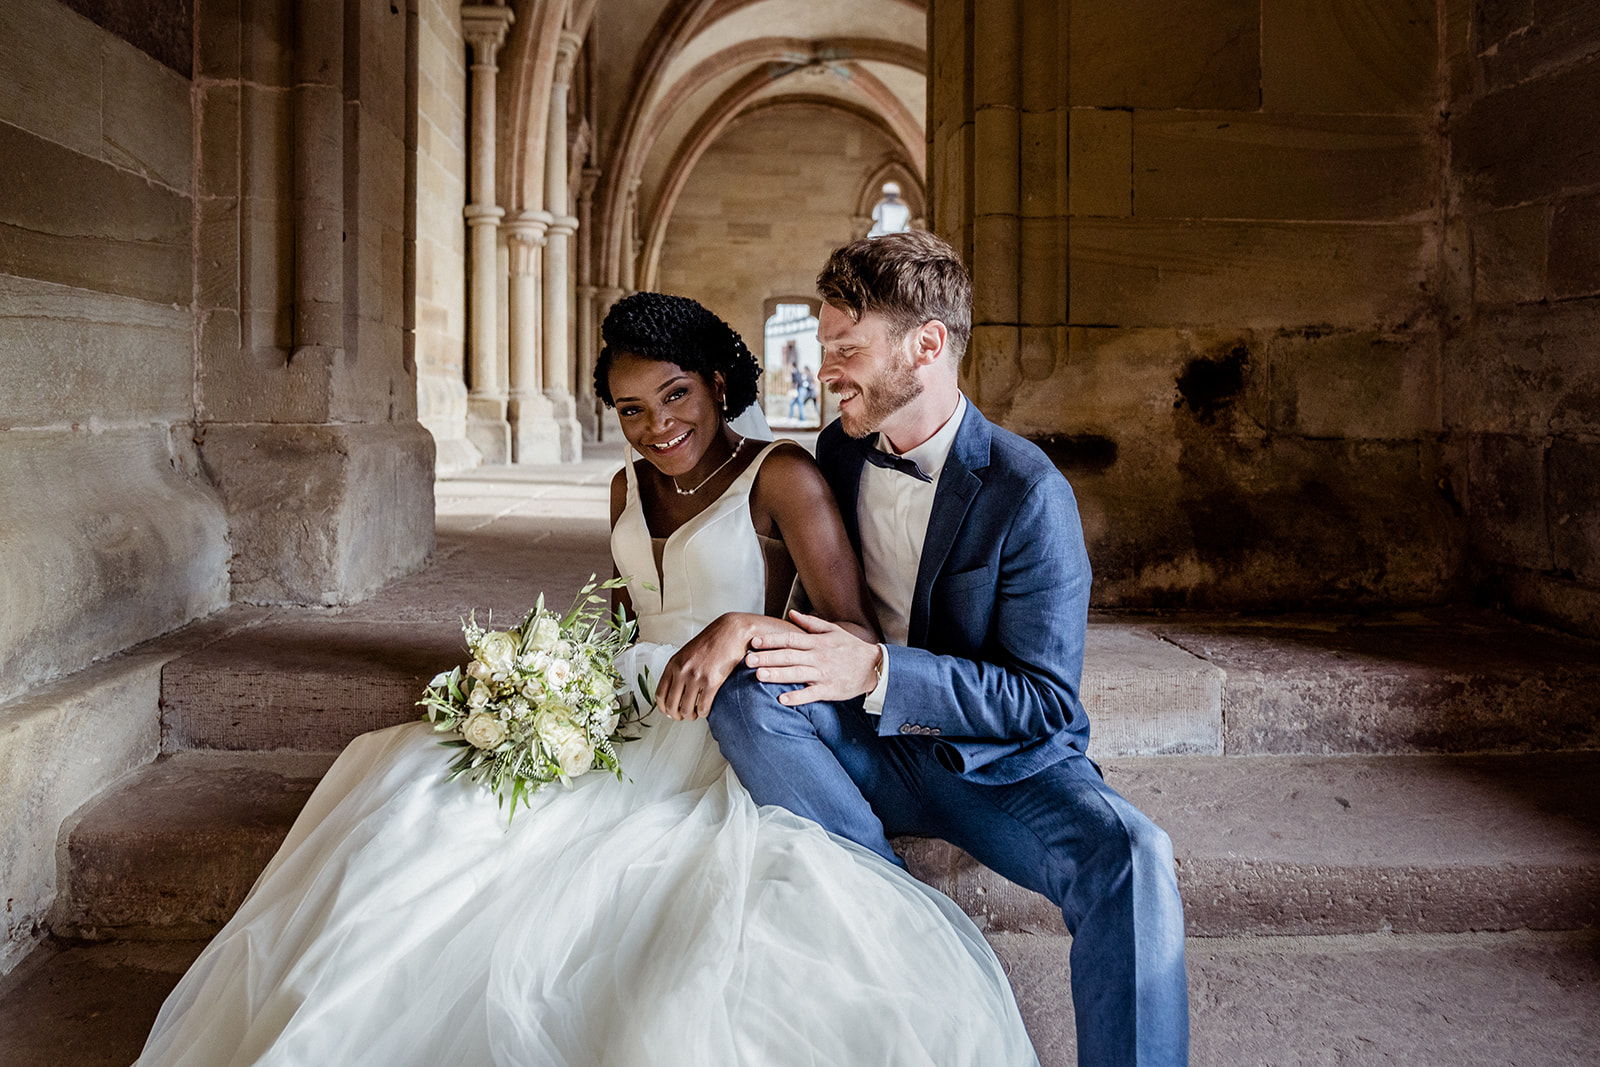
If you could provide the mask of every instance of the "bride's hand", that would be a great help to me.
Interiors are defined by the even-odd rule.
[[[657,709],[670,718],[687,721],[703,718],[708,714],[718,691],[748,650],[750,628],[746,616],[730,613],[718,618],[676,652],[663,670],[655,692]]]

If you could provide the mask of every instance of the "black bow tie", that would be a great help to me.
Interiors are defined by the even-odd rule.
[[[867,461],[881,468],[898,471],[926,483],[931,483],[933,479],[913,461],[902,456],[887,453],[872,445],[868,445],[864,450]]]

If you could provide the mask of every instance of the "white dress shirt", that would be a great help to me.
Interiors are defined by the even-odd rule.
[[[961,394],[953,413],[929,440],[903,454],[932,479],[928,483],[902,472],[865,463],[858,490],[857,511],[863,566],[869,589],[886,642],[898,645],[906,644],[917,575],[939,479],[969,403]],[[879,683],[865,699],[865,710],[871,714],[881,714],[888,687],[889,671],[887,647],[881,646]],[[878,434],[877,448],[887,453],[895,454],[885,435]]]

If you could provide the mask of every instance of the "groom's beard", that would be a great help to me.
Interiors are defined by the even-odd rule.
[[[873,380],[857,384],[859,394],[853,410],[840,412],[841,427],[847,435],[859,439],[878,431],[887,419],[919,396],[925,388],[914,366],[908,361],[893,365]]]

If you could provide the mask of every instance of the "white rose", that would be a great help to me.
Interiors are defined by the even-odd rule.
[[[488,680],[492,675],[491,669],[475,658],[472,663],[468,665],[465,673],[470,677],[480,680]]]
[[[467,702],[470,707],[481,709],[488,704],[491,694],[491,687],[487,682],[479,681],[470,691],[467,695]]]
[[[480,749],[492,749],[504,742],[507,736],[506,727],[492,714],[480,711],[470,716],[462,728],[462,736],[472,745]]]
[[[571,643],[563,639],[556,641],[550,650],[553,657],[563,659],[570,659],[573,651],[573,647]]]
[[[590,675],[587,688],[590,695],[597,700],[606,700],[613,696],[615,690],[613,680],[605,673],[597,671]]]
[[[558,620],[550,616],[541,616],[537,621],[528,636],[527,645],[530,649],[538,651],[547,651],[555,645],[559,638],[560,632]]]
[[[567,709],[558,705],[554,708],[548,708],[539,712],[534,721],[534,728],[541,740],[549,747],[553,749],[559,740],[569,730],[573,728],[569,719],[561,713]]]
[[[537,677],[526,677],[519,688],[520,694],[530,700],[537,700],[544,691],[544,686]]]
[[[544,670],[546,682],[553,688],[564,688],[572,678],[572,665],[565,659],[552,659]]]
[[[514,668],[517,655],[517,641],[511,634],[500,631],[486,633],[480,640],[476,652],[477,658],[493,672],[500,673],[507,672]]]
[[[575,777],[584,774],[592,768],[594,763],[594,751],[583,731],[569,723],[550,746],[551,753],[560,768],[562,774],[568,777]]]

